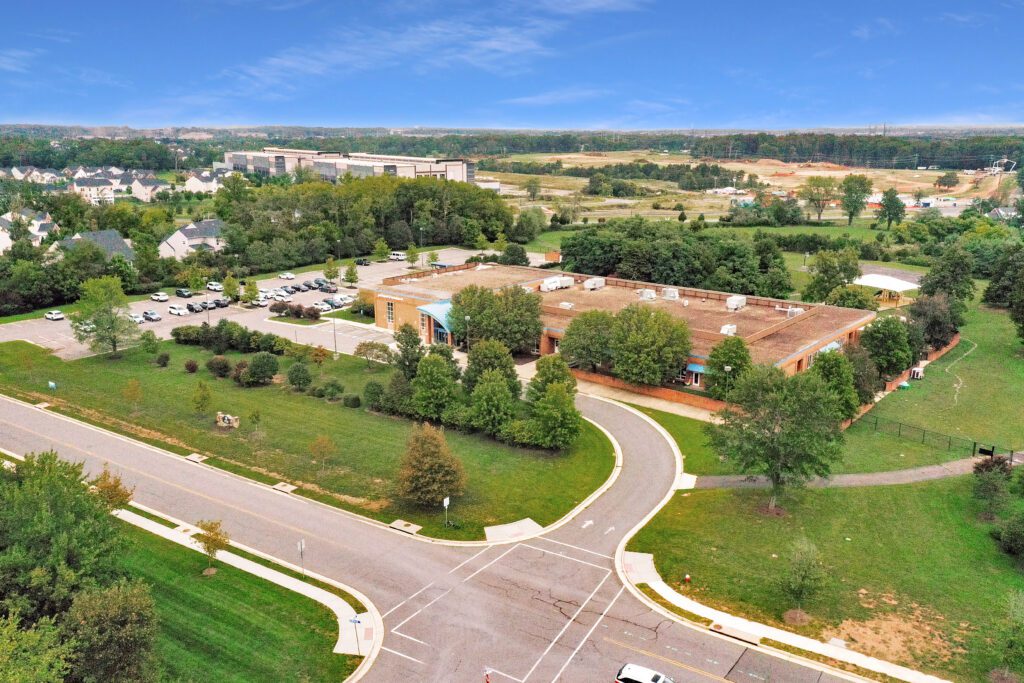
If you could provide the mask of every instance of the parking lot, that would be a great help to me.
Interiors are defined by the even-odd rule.
[[[168,290],[169,299],[166,303],[147,300],[131,303],[130,312],[140,314],[153,309],[163,318],[156,322],[144,322],[139,326],[145,330],[152,330],[159,338],[169,338],[172,329],[186,324],[215,323],[225,317],[253,329],[279,334],[299,343],[318,345],[344,353],[352,353],[360,341],[392,341],[392,336],[386,331],[342,320],[326,319],[316,326],[301,326],[273,320],[268,308],[252,308],[236,304],[226,308],[213,308],[203,312],[177,316],[168,313],[169,306],[214,299],[223,295],[218,292],[198,291],[189,299],[174,296],[173,290]],[[66,359],[80,358],[92,354],[88,347],[75,340],[69,320],[52,321],[43,318],[41,312],[39,318],[0,325],[0,342],[23,340],[50,349],[59,357]],[[359,287],[379,285],[382,280],[408,271],[409,263],[399,261],[389,261],[358,267]],[[276,276],[257,280],[258,286],[267,290],[324,276],[321,271],[297,272],[295,280],[284,280]],[[477,252],[456,248],[438,250],[440,263],[459,264]],[[332,295],[315,290],[292,295],[293,302],[308,306]],[[338,292],[354,294],[356,290],[346,289],[343,282]]]

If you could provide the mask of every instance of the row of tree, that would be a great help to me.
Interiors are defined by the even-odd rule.
[[[485,159],[479,162],[480,170],[537,175],[560,175],[600,179],[596,181],[591,180],[591,186],[605,184],[612,180],[657,180],[673,182],[683,191],[698,191],[729,186],[748,188],[761,187],[756,174],[747,174],[741,170],[733,170],[717,164],[698,163],[694,164],[658,164],[646,160],[597,166],[563,166],[559,159],[554,162],[514,161],[499,159]],[[600,192],[590,191],[589,194],[614,194],[611,192]]]

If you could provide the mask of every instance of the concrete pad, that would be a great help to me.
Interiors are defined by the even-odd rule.
[[[279,482],[271,487],[274,489],[286,493],[290,493],[294,492],[298,487],[285,482]]]
[[[416,534],[421,530],[421,526],[399,519],[398,519],[389,524],[390,528],[396,529],[410,534]]]
[[[623,568],[628,580],[633,584],[646,583],[650,584],[662,580],[653,562],[653,554],[633,552],[628,551],[623,554]]]
[[[516,522],[500,525],[485,527],[486,540],[491,542],[521,539],[541,532],[543,528],[533,520],[529,518],[525,518]]]
[[[197,453],[191,453],[190,455],[186,456],[186,460],[197,463],[201,463],[207,459],[207,456],[201,455]]]
[[[372,648],[375,635],[372,616],[367,611],[349,618],[348,625],[339,623],[339,637],[334,652],[366,655]],[[350,622],[352,618],[356,619],[361,623],[355,624]]]
[[[695,488],[697,479],[696,475],[681,473],[675,487],[676,490],[689,490]]]
[[[47,402],[40,402],[36,404],[35,403],[35,407],[42,409],[46,409],[51,405]]]

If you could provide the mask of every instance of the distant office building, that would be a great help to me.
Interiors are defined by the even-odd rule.
[[[475,163],[459,158],[414,157],[358,153],[340,153],[268,147],[258,152],[253,151],[227,152],[224,159],[226,167],[242,173],[251,173],[268,176],[276,176],[294,173],[300,169],[309,169],[325,181],[334,182],[348,174],[354,177],[363,177],[389,175],[405,178],[429,177],[466,182],[475,182]]]

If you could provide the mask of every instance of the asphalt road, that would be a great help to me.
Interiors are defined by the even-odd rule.
[[[92,473],[108,463],[135,487],[135,500],[183,520],[221,519],[234,540],[296,563],[296,541],[306,539],[305,566],[362,590],[385,616],[384,648],[365,680],[374,681],[481,681],[487,668],[493,681],[610,681],[623,662],[644,664],[680,681],[837,681],[841,679],[665,618],[634,598],[619,581],[612,558],[619,541],[672,489],[675,470],[672,450],[652,425],[620,406],[581,395],[579,405],[584,414],[604,426],[623,447],[623,468],[613,486],[569,523],[538,538],[518,543],[481,547],[453,546],[427,542],[353,515],[249,481],[10,399],[0,397],[0,447],[19,453],[55,448],[65,458],[83,461]]]

